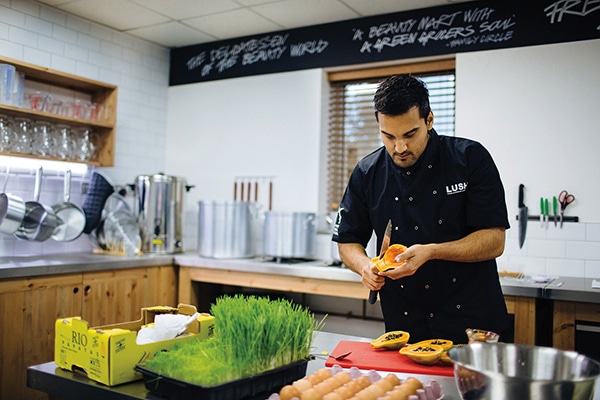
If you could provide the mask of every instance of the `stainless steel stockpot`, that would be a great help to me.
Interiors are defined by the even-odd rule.
[[[198,254],[203,257],[218,258],[247,258],[255,256],[255,223],[257,223],[257,212],[258,208],[256,202],[238,201],[199,201],[198,224]]]
[[[263,244],[264,256],[269,257],[294,258],[303,258],[310,259],[315,257],[315,246],[317,226],[316,213],[298,212],[267,211],[265,215]]]

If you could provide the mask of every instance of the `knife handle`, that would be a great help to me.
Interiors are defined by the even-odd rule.
[[[375,304],[377,300],[378,295],[378,291],[370,290],[369,296],[368,300],[369,304]]]
[[[520,208],[524,207],[524,185],[522,184],[519,185],[518,200],[518,207]]]

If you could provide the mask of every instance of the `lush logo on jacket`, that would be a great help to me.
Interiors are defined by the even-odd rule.
[[[450,185],[446,185],[446,191],[447,195],[451,195],[459,193],[465,192],[468,184],[468,182],[461,182]]]

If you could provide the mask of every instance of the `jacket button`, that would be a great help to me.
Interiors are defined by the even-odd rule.
[[[409,172],[408,170],[406,173],[407,176],[411,174],[410,170]]]
[[[420,227],[416,226],[414,228],[415,232],[417,230],[419,230],[419,228]]]
[[[441,225],[443,223],[441,219],[439,221],[438,219],[438,224]]]
[[[456,306],[456,309],[460,309],[461,307],[460,303],[459,305],[458,303]]]
[[[434,317],[434,313],[430,313],[429,316],[429,317],[433,318]]]
[[[397,201],[400,199],[397,197],[395,197],[394,200]]]
[[[408,315],[408,311],[404,311],[404,315],[407,316]]]
[[[425,289],[429,289],[431,287],[427,284],[423,287],[425,287]]]
[[[428,165],[428,169],[432,169],[432,165],[430,165],[432,164]]]
[[[435,196],[437,194],[437,190],[433,190],[432,194],[433,193]]]
[[[403,289],[404,289],[404,285],[400,285],[400,288]]]
[[[452,282],[454,283],[458,280],[455,278],[456,277],[452,278]]]
[[[413,201],[413,197],[411,196],[407,199],[412,202]]]

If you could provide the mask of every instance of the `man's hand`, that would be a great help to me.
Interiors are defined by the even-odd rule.
[[[376,268],[374,262],[370,261],[369,264],[364,267],[361,272],[361,282],[367,289],[376,291],[381,289],[385,282],[384,277],[379,275],[380,271]]]

